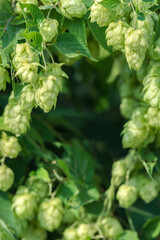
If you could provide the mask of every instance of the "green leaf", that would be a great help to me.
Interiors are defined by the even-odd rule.
[[[155,0],[141,0],[144,2],[153,2]]]
[[[1,238],[0,239],[3,240],[16,240],[14,236],[11,231],[6,224],[1,218],[0,220],[0,236]]]
[[[39,27],[39,26],[45,17],[44,16],[43,12],[41,11],[40,10],[36,5],[32,4],[23,4],[19,3],[24,15],[26,22],[26,27],[28,28],[36,26]]]
[[[137,233],[133,231],[127,230],[123,231],[116,239],[117,240],[139,240]]]
[[[94,0],[83,0],[83,1],[86,6],[86,7],[90,8],[94,3]]]
[[[79,198],[82,204],[85,205],[93,202],[99,200],[100,195],[96,187],[91,185],[86,186],[88,185],[84,186],[81,188],[79,188],[80,193],[79,194]]]
[[[9,20],[12,15],[12,9],[10,3],[6,0],[0,0],[0,41],[2,37],[6,27]]]
[[[96,22],[91,23],[88,18],[88,25],[90,29],[90,30],[97,41],[103,48],[111,53],[112,53],[112,48],[107,45],[107,42],[105,36],[106,27],[102,27],[100,28]]]
[[[149,239],[153,239],[159,236],[160,234],[160,216],[157,216],[149,220],[144,224],[143,228],[144,234],[146,238],[146,239],[151,240]]]
[[[24,86],[23,84],[15,83],[14,84],[14,89],[13,87],[14,95],[17,99],[18,98]]]
[[[111,10],[116,10],[118,5],[121,3],[120,0],[104,0],[98,3],[100,4],[107,8]]]
[[[159,38],[160,36],[160,15],[159,18],[157,22],[156,27],[155,33],[154,42],[153,43],[155,44]]]
[[[14,229],[16,228],[15,223],[15,221],[13,213],[11,209],[11,202],[10,202],[8,194],[3,192],[0,192],[0,219],[4,219],[3,220],[9,227]]]
[[[77,196],[79,193],[79,191],[77,187],[74,182],[70,181],[66,181],[68,182],[65,182],[65,184],[62,184],[59,189],[58,192],[58,197],[60,197],[64,203],[65,205],[69,202],[70,202],[74,199],[76,198],[77,200]]]
[[[57,41],[54,45],[57,49],[58,50],[64,55],[70,58],[76,57],[81,55],[87,57],[88,57],[94,61],[98,61],[96,59],[92,57],[87,46],[81,39],[70,33],[65,33],[58,35],[57,40]]]
[[[51,182],[51,180],[49,176],[48,172],[45,168],[41,167],[42,168],[38,168],[35,172],[33,170],[30,174],[31,176],[35,176],[40,178],[41,179],[42,179],[47,182]]]
[[[137,18],[139,19],[137,20],[144,21],[145,20],[145,16],[144,13],[140,12],[139,11]]]
[[[41,52],[43,48],[42,47],[43,38],[41,34],[40,33],[36,31],[28,32],[27,31],[23,34],[26,39],[32,47],[39,52]]]
[[[84,19],[75,19],[74,21],[66,19],[65,18],[64,24],[65,28],[67,28],[68,29],[70,33],[74,34],[76,36],[84,42],[86,43],[87,42],[86,37],[85,21]]]
[[[152,179],[152,176],[153,170],[156,164],[158,159],[157,156],[156,156],[151,152],[145,152],[145,149],[141,149],[139,152],[139,155],[142,162],[147,172],[151,179]]]

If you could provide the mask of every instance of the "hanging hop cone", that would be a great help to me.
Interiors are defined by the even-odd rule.
[[[44,41],[49,42],[53,40],[53,38],[55,38],[58,34],[58,28],[59,24],[57,20],[53,19],[44,19],[40,25],[40,32],[42,36]]]
[[[70,227],[66,229],[63,234],[64,238],[64,240],[73,240],[78,239],[77,230],[76,228]]]
[[[138,193],[136,188],[132,186],[129,186],[125,184],[124,184],[120,186],[117,192],[116,197],[118,201],[120,206],[126,208],[127,208],[133,204],[137,199]]]
[[[20,94],[18,98],[18,103],[23,111],[28,112],[30,114],[32,110],[35,105],[35,91],[31,84],[27,84],[29,85],[24,86],[22,89]]]
[[[67,0],[60,0],[60,10],[63,16],[67,18],[72,20],[74,18],[81,18],[86,14],[87,10],[86,6],[85,5],[82,0],[71,0],[73,1]]]
[[[115,12],[112,11],[108,9],[100,4],[98,3],[102,1],[100,0],[95,0],[94,4],[91,7],[91,12],[90,14],[91,22],[98,22],[96,23],[100,26],[98,27],[103,27],[108,25],[108,24],[112,22],[116,19],[116,15]]]
[[[108,217],[110,216],[103,218],[101,222],[100,223],[100,227],[104,236],[107,238],[115,239],[117,235],[118,236],[123,230],[123,229],[121,225],[117,219],[113,217]]]
[[[4,123],[7,129],[7,130],[11,132],[17,136],[19,136],[22,134],[26,133],[28,128],[30,125],[29,120],[30,122],[30,114],[24,111],[18,103],[17,99],[14,97],[14,93],[12,91],[11,97],[10,95],[9,101],[7,105],[4,110]]]
[[[135,69],[133,70],[138,71],[141,67],[145,58],[145,55],[146,51],[148,48],[149,47],[148,38],[145,31],[139,29],[135,30],[133,28],[129,28],[125,34],[125,53],[126,59],[130,68]]]
[[[108,46],[111,46],[115,49],[113,50],[118,50],[123,52],[124,50],[124,44],[125,38],[125,34],[129,27],[129,26],[126,22],[120,21],[116,22],[111,22],[108,27],[106,31],[106,38]]]
[[[58,228],[60,225],[62,220],[63,214],[63,207],[60,199],[58,198],[54,198],[52,199],[44,199],[40,205],[39,207],[38,214],[38,220],[41,226],[42,227],[46,230],[51,232]]]
[[[35,212],[37,208],[37,202],[36,193],[34,192],[29,192],[29,191],[25,186],[24,188],[23,186],[19,188],[16,194],[13,198],[12,203],[12,208],[17,217],[18,217],[23,220],[23,219],[27,219],[30,220],[34,218]]]
[[[0,191],[4,191],[5,192],[13,185],[14,179],[14,174],[12,170],[13,169],[11,169],[4,164],[3,163],[0,167]]]
[[[0,66],[0,92],[1,90],[5,91],[6,89],[7,82],[10,83],[10,79],[8,71]]]
[[[91,224],[86,224],[82,223],[77,227],[77,231],[78,239],[83,240],[87,240],[85,239],[91,240],[94,234],[93,228],[92,228]]]
[[[21,150],[22,150],[17,138],[13,136],[9,136],[4,132],[2,132],[2,135],[0,141],[0,150],[1,154],[3,157],[16,158]]]

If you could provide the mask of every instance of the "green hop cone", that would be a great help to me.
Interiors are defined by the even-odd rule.
[[[100,4],[98,3],[102,1],[100,0],[95,0],[95,2],[91,7],[91,12],[90,14],[91,22],[98,22],[96,23],[100,26],[98,27],[103,27],[108,25],[109,23],[113,22],[116,18],[115,12],[113,12]]]
[[[130,207],[137,199],[137,195],[138,195],[137,189],[133,186],[129,186],[129,185],[124,184],[120,186],[117,192],[116,197],[118,201],[120,206],[126,208]]]
[[[15,69],[18,70],[21,65],[24,65],[22,64],[27,62],[30,63],[36,63],[34,62],[38,63],[39,62],[39,58],[37,53],[33,52],[29,44],[27,43],[20,43],[22,44],[17,44],[15,48],[15,50],[13,54],[13,64]]]
[[[66,229],[63,234],[64,238],[64,240],[73,240],[78,239],[77,230],[76,228],[70,227]]]
[[[148,39],[146,32],[142,29],[143,30],[139,29],[136,30],[130,27],[125,34],[125,53],[126,59],[130,68],[135,69],[133,70],[138,71],[141,67],[144,61],[145,57],[146,50],[147,50],[149,46]]]
[[[116,218],[112,217],[108,217],[110,216],[106,217],[103,219],[102,220],[100,223],[100,227],[104,236],[107,238],[111,239],[115,239],[123,230],[123,229],[120,223]]]
[[[6,90],[6,86],[7,82],[10,83],[10,79],[8,71],[0,66],[0,90],[6,91],[4,90]]]
[[[18,144],[18,140],[17,138],[13,136],[9,136],[4,132],[2,132],[2,136],[0,140],[0,151],[3,157],[16,158],[21,150],[21,147],[19,143]]]
[[[123,181],[126,175],[126,169],[127,171],[126,167],[126,163],[125,160],[120,160],[118,161],[117,161],[113,164],[112,169],[112,177],[114,180],[114,184],[117,186]]]
[[[139,194],[142,199],[145,203],[149,203],[155,199],[157,196],[158,198],[158,187],[156,182],[148,179],[149,178],[143,177],[145,178],[141,178],[139,184]]]
[[[123,53],[124,48],[125,34],[129,27],[129,26],[126,22],[120,21],[116,22],[111,22],[108,27],[106,31],[106,38],[108,46],[114,46],[112,47],[116,50],[122,51]]]
[[[27,188],[23,187],[19,189],[18,190],[16,194],[13,198],[12,203],[12,208],[17,217],[18,217],[23,220],[26,219],[30,220],[31,219],[34,217],[36,209],[37,209],[37,202],[36,193],[32,192],[29,192],[29,190]]]
[[[30,226],[23,232],[21,236],[22,238],[22,240],[45,240],[47,239],[47,235],[46,231],[42,228],[35,224],[30,224]]]
[[[44,199],[40,205],[39,207],[38,214],[38,220],[41,226],[42,227],[46,230],[51,232],[58,228],[60,225],[62,220],[63,214],[63,208],[61,200],[58,198],[54,198],[52,199]]]
[[[41,200],[46,197],[48,197],[49,193],[49,187],[48,183],[43,180],[43,179],[33,176],[32,176],[28,179],[26,184],[29,190],[35,192],[38,200],[40,201]]]
[[[31,113],[32,110],[35,104],[35,91],[31,84],[27,84],[29,85],[24,86],[22,89],[20,94],[18,98],[18,103],[23,111],[30,113]]]
[[[86,224],[82,223],[77,227],[77,231],[78,239],[81,240],[91,240],[94,234],[93,227],[92,229],[91,224]]]
[[[160,37],[152,47],[150,53],[152,59],[158,61],[160,60]]]
[[[149,123],[150,127],[156,129],[158,132],[160,128],[160,112],[157,108],[149,107],[147,112],[146,117]]]
[[[82,0],[71,0],[73,1],[67,0],[60,0],[60,10],[63,16],[67,18],[72,20],[74,18],[81,18],[86,14],[87,10],[86,6],[85,5]]]
[[[26,133],[28,128],[30,125],[29,120],[30,122],[30,114],[29,114],[22,109],[18,103],[17,99],[14,97],[14,93],[12,91],[11,97],[10,95],[9,101],[7,105],[4,110],[4,123],[7,129],[7,130],[11,132],[17,136],[19,136],[22,134]]]
[[[22,13],[22,11],[19,3],[24,4],[31,4],[38,5],[38,1],[36,0],[18,0],[18,1],[15,8],[15,13],[20,14]],[[25,8],[24,11],[26,12]]]
[[[4,164],[3,163],[0,167],[0,191],[4,191],[5,192],[13,185],[14,179],[14,172],[11,170],[13,169],[11,169]]]
[[[27,61],[25,62],[24,62],[20,65],[19,66],[18,71],[17,69],[16,76],[17,76],[21,79],[22,83],[29,83],[33,85],[33,88],[36,83],[38,76],[38,68],[37,63],[30,63]]]
[[[53,40],[53,38],[55,38],[58,33],[58,28],[59,24],[57,20],[53,19],[44,19],[40,25],[40,32],[42,36],[44,41],[49,42]]]
[[[67,208],[64,213],[63,219],[63,223],[66,224],[71,224],[78,218],[77,214],[78,216],[77,210],[76,210],[72,208]]]

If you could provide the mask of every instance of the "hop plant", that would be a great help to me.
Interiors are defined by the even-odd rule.
[[[18,136],[27,132],[27,130],[30,125],[29,120],[30,122],[30,114],[28,114],[28,112],[23,111],[23,110],[20,105],[19,105],[17,100],[14,96],[14,95],[13,91],[10,97],[7,105],[4,110],[4,123],[7,129],[7,130],[11,132],[17,136]]]
[[[23,87],[20,94],[18,98],[18,103],[23,111],[28,112],[30,114],[35,104],[35,91],[31,84],[27,84],[27,85]]]
[[[147,50],[149,46],[148,39],[146,33],[143,29],[138,29],[136,30],[130,27],[125,34],[125,53],[126,59],[130,68],[132,68],[136,71],[138,71],[141,67],[144,61],[145,57],[146,50]]]
[[[58,198],[54,198],[52,199],[44,199],[42,203],[40,205],[38,211],[38,220],[41,226],[42,227],[46,230],[51,232],[58,228],[60,225],[62,220],[63,212],[63,207],[60,199]]]
[[[21,150],[21,147],[19,143],[18,144],[18,140],[17,138],[13,136],[9,136],[4,132],[2,132],[2,135],[0,141],[0,151],[3,157],[16,158]]]
[[[100,227],[104,236],[107,238],[115,239],[123,230],[123,229],[120,223],[116,218],[112,217],[108,217],[110,216],[106,217],[103,219],[102,220],[100,223]]]
[[[106,37],[108,46],[114,46],[112,47],[116,50],[123,51],[124,49],[125,34],[129,27],[129,26],[126,22],[120,21],[116,22],[111,22],[108,27],[106,31]]]
[[[95,2],[91,7],[91,12],[90,14],[91,22],[98,22],[96,23],[100,26],[98,27],[103,27],[108,25],[109,23],[113,22],[116,18],[116,17],[115,13],[98,3],[102,1],[100,0],[95,0]]]
[[[124,184],[120,186],[117,192],[117,193],[116,197],[119,202],[119,205],[122,207],[127,208],[133,204],[137,199],[137,195],[138,193],[135,187],[133,186],[131,186]]]
[[[15,196],[13,197],[12,204],[12,208],[17,217],[18,217],[23,220],[25,219],[29,219],[29,220],[33,218],[36,210],[37,208],[37,202],[36,193],[34,192],[29,192],[28,188],[24,187],[21,187],[17,192]]]
[[[126,164],[125,160],[121,160],[117,161],[113,164],[112,169],[112,178],[114,179],[114,183],[117,187],[124,179],[126,174]]]
[[[59,24],[57,20],[53,19],[44,19],[42,23],[40,25],[40,32],[42,36],[44,41],[49,42],[53,40],[53,38],[55,38],[58,33],[58,28]]]
[[[60,10],[63,16],[67,18],[72,20],[74,18],[82,18],[82,16],[86,14],[87,10],[86,6],[85,5],[82,0],[60,0]]]
[[[77,227],[77,231],[78,239],[83,240],[90,240],[93,236],[94,233],[92,228],[90,224],[86,224],[82,223]]]
[[[12,170],[13,169],[11,169],[4,164],[3,163],[0,167],[0,191],[4,191],[5,192],[13,185],[14,179],[14,174]]]
[[[44,181],[44,180],[34,176],[33,176],[28,179],[26,184],[29,190],[35,192],[38,200],[39,201],[46,197],[48,197],[49,192],[49,188],[48,183]]]
[[[16,76],[19,76],[22,81],[22,83],[29,83],[33,85],[33,87],[36,83],[38,76],[38,67],[36,63],[30,63],[27,61],[25,62],[23,62],[19,67],[16,73]]]
[[[149,107],[147,112],[146,117],[149,123],[150,127],[155,129],[158,130],[160,129],[160,112],[157,108]]]
[[[66,229],[63,234],[64,238],[64,240],[73,240],[78,239],[77,230],[76,228],[70,227]]]
[[[10,79],[8,71],[0,66],[0,92],[1,90],[5,91],[6,89],[7,82],[10,83]]]

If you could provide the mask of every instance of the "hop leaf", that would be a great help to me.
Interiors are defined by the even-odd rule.
[[[41,226],[46,230],[51,232],[59,227],[62,220],[63,212],[63,207],[60,199],[58,198],[54,198],[52,199],[44,199],[42,203],[40,204],[38,212],[38,220]]]
[[[138,193],[135,187],[133,186],[129,186],[125,184],[124,184],[120,186],[117,193],[116,197],[119,202],[119,205],[122,207],[127,208],[133,204],[137,199],[137,195]]]
[[[82,16],[86,14],[87,10],[86,6],[85,5],[82,0],[71,0],[73,1],[67,0],[60,0],[60,10],[63,16],[64,16],[69,19],[78,18],[82,18]]]
[[[21,147],[19,143],[18,144],[18,140],[17,138],[13,136],[9,137],[5,132],[2,132],[2,136],[0,140],[0,150],[3,157],[16,158],[21,150]]]
[[[8,71],[0,66],[0,90],[6,91],[4,90],[6,90],[6,86],[7,82],[10,83],[10,79]]]
[[[11,169],[5,165],[3,163],[0,167],[0,191],[2,191],[6,192],[12,185],[14,181],[14,174],[12,170],[13,169]]]

